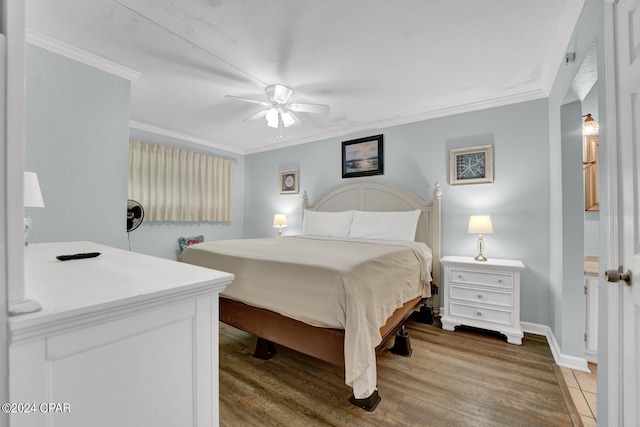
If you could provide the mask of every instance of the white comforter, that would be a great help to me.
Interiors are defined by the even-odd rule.
[[[280,238],[234,240],[207,242],[188,247],[180,256],[181,261],[229,272],[235,274],[235,280],[223,291],[223,296],[257,307],[267,309],[314,326],[343,329],[345,333],[345,381],[349,386],[369,368],[375,367],[375,347],[381,343],[380,329],[392,313],[406,302],[418,296],[430,297],[431,250],[424,243],[336,239],[295,236]]]

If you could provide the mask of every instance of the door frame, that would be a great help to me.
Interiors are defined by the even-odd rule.
[[[605,108],[606,112],[606,127],[605,132],[606,138],[607,166],[606,181],[608,214],[606,216],[608,235],[606,250],[608,255],[606,265],[601,265],[601,271],[609,269],[617,269],[620,264],[621,245],[620,234],[620,209],[618,160],[619,152],[617,138],[616,84],[615,73],[614,17],[616,0],[604,0],[604,51],[606,82]],[[602,286],[605,286],[608,298],[607,311],[607,377],[608,381],[606,385],[607,391],[608,425],[620,425],[623,418],[622,383],[617,379],[622,378],[623,371],[622,358],[622,287],[608,285],[601,276]]]

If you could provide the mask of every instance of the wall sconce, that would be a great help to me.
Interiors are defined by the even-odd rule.
[[[273,227],[279,228],[278,229],[278,237],[282,237],[282,229],[283,227],[287,227],[287,222],[286,215],[284,214],[276,214],[274,217]]]
[[[45,207],[41,192],[37,175],[35,172],[30,172],[24,171],[24,180],[23,187],[24,185],[23,205],[25,208],[30,207],[37,207],[41,208]],[[26,240],[32,222],[30,217],[25,214],[24,219],[24,231],[25,245],[29,244]]]
[[[487,261],[487,259],[483,254],[484,244],[482,234],[492,234],[493,230],[490,218],[490,216],[486,215],[481,215],[477,216],[470,216],[468,228],[468,234],[478,234],[478,239],[477,246],[479,254],[474,258],[477,261]]]
[[[586,114],[586,116],[581,116],[586,118],[582,126],[582,132],[583,136],[594,135],[598,135],[599,133],[599,126],[598,122],[594,119],[593,118],[591,114]]]

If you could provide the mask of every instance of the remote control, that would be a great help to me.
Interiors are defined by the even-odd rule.
[[[56,257],[59,260],[64,261],[78,259],[91,258],[99,256],[102,253],[98,252],[91,252],[87,253],[80,253],[65,255],[60,255]]]

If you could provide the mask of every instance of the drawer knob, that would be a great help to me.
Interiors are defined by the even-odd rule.
[[[482,294],[477,294],[477,298],[480,299],[484,298],[483,297]]]
[[[482,316],[482,312],[480,311],[479,310],[476,314],[478,315],[476,316]]]
[[[458,274],[459,275],[457,276],[460,280],[462,277],[462,275]]]
[[[503,280],[502,279],[498,279],[498,283],[503,283]]]

